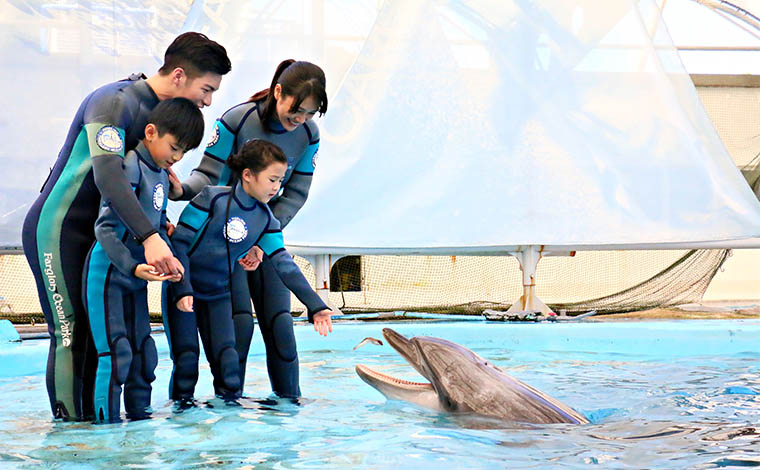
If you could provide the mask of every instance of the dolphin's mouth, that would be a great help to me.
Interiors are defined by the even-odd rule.
[[[435,409],[439,409],[438,396],[432,383],[418,382],[402,379],[374,370],[367,366],[359,364],[355,368],[356,372],[362,380],[383,394],[385,398],[412,402],[424,407]],[[424,371],[416,344],[400,334],[387,328],[383,330],[383,335],[390,346],[400,354],[407,362],[411,366],[426,379],[430,380]]]
[[[354,368],[359,376],[366,381],[369,380],[376,383],[380,382],[387,385],[405,389],[409,391],[432,391],[433,389],[432,384],[425,382],[415,382],[391,376],[372,369],[367,366],[359,364]]]

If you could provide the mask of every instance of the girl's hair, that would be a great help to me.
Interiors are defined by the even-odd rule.
[[[327,111],[328,101],[326,93],[326,79],[323,70],[318,66],[309,62],[288,59],[278,65],[269,88],[260,91],[252,96],[248,101],[258,101],[265,99],[262,108],[263,121],[267,127],[275,118],[276,113],[275,104],[274,89],[277,84],[281,85],[282,95],[295,97],[289,112],[296,112],[303,101],[312,96],[319,105],[318,111],[321,117]]]
[[[245,143],[238,152],[227,159],[227,164],[232,171],[239,177],[246,168],[255,174],[259,173],[273,163],[277,162],[287,164],[287,159],[281,148],[270,142],[260,139],[254,139]]]

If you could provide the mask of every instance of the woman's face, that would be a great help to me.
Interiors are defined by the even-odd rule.
[[[275,112],[280,122],[286,131],[293,131],[305,122],[313,118],[319,109],[319,103],[317,103],[314,97],[308,97],[302,101],[299,107],[295,112],[291,112],[291,108],[296,98],[282,93],[281,85],[277,84],[274,91],[274,96],[276,100]]]

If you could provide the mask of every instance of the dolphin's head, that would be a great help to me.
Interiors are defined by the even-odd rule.
[[[410,340],[390,328],[385,328],[382,333],[387,342],[421,375],[430,382],[426,383],[413,382],[397,378],[375,371],[364,365],[356,365],[356,372],[364,381],[378,390],[389,399],[408,401],[425,407],[448,412],[465,412],[472,411],[458,399],[462,392],[462,384],[468,388],[473,378],[473,367],[497,369],[471,351],[450,341],[433,337],[415,337]]]
[[[357,374],[366,382],[390,399],[403,400],[440,411],[472,413],[516,421],[543,423],[557,422],[580,423],[588,422],[584,417],[565,405],[507,374],[470,350],[450,341],[433,337],[415,337],[410,340],[391,329],[387,328],[382,331],[388,343],[430,383],[409,382],[380,373],[362,365],[356,367]]]
[[[389,399],[407,401],[424,407],[444,411],[439,407],[438,397],[431,383],[412,382],[387,375],[363,365],[356,365],[356,371],[360,378],[373,387]],[[390,345],[416,369],[419,373],[427,378],[422,367],[422,359],[417,352],[417,348],[413,342],[391,329],[385,328],[382,333]]]

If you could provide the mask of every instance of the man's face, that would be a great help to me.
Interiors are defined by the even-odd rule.
[[[193,102],[200,108],[211,105],[213,93],[219,89],[222,80],[222,76],[213,72],[208,72],[200,76],[191,78],[185,74],[178,82],[176,95],[173,97],[181,97],[189,99]]]

